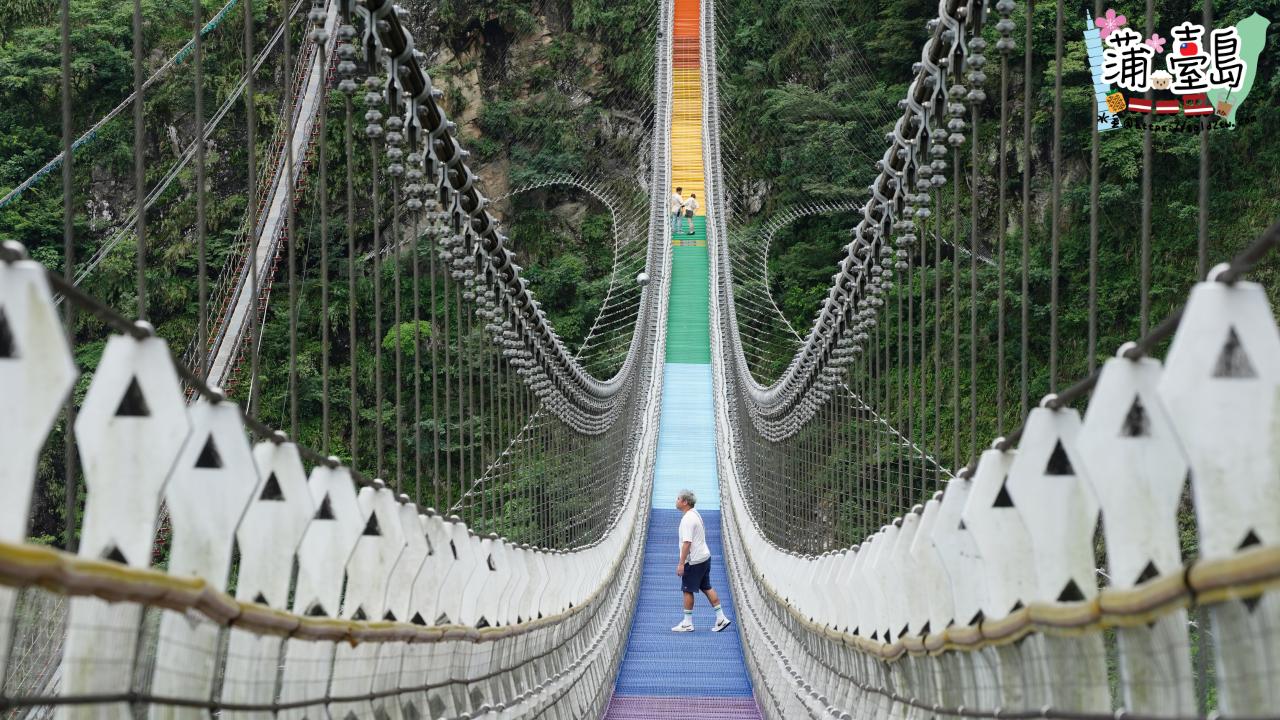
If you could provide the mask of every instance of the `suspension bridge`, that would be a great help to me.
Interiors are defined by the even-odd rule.
[[[94,128],[133,108],[136,206],[89,261],[77,261],[75,168],[88,143],[73,132],[71,0],[61,0],[62,153],[0,202],[1,208],[60,167],[65,224],[60,266],[12,239],[0,248],[0,549],[0,713],[9,718],[1060,718],[1280,718],[1280,343],[1269,286],[1280,223],[1228,242],[1211,239],[1210,139],[1215,120],[1199,118],[1197,266],[1167,317],[1152,311],[1153,128],[1139,129],[1142,230],[1136,242],[1131,343],[1101,348],[1099,127],[1090,129],[1086,204],[1064,190],[1064,40],[1074,9],[1003,0],[942,0],[897,107],[857,109],[883,155],[868,158],[862,138],[839,138],[830,161],[864,164],[868,186],[759,218],[748,181],[736,175],[754,143],[738,134],[753,110],[720,101],[733,72],[717,34],[737,11],[723,0],[662,0],[651,5],[649,82],[630,170],[613,176],[551,172],[491,200],[412,31],[413,14],[387,0],[312,0],[257,13],[243,1],[242,77],[218,113],[205,114],[206,52],[237,3],[208,20],[194,2],[191,42],[149,77],[142,2],[134,1],[133,95]],[[581,338],[564,341],[499,217],[522,196],[551,189],[594,197],[612,218],[612,255]],[[148,220],[182,172],[195,174],[196,314],[179,341],[158,329],[175,314],[149,291]],[[769,263],[777,234],[817,216],[852,217],[849,237],[809,328],[788,320]],[[712,554],[711,580],[733,625],[713,634],[711,609],[698,598],[692,634],[670,631],[680,616],[676,494],[693,490]],[[196,90],[190,141],[172,167],[147,169],[145,95],[180,64]],[[243,98],[242,179],[211,178],[209,141]],[[137,294],[124,300],[94,295],[90,275],[120,243],[134,246]],[[52,483],[65,507],[62,537],[37,536],[31,514]],[[282,102],[272,121],[256,116],[259,70],[278,62]],[[1088,266],[1087,308],[1064,302],[1062,252]],[[208,212],[231,187],[248,198],[243,216],[224,226]],[[813,42],[839,85],[861,55]],[[1089,225],[1087,249],[1066,246],[1070,204]],[[1033,24],[1048,17],[1055,50],[1048,59],[1032,52]],[[673,217],[668,198],[675,187],[700,201],[694,218]],[[1087,318],[1087,338],[1062,338],[1067,311]],[[1037,253],[1049,256],[1046,277],[1030,277]],[[1033,208],[1032,185],[1048,194],[1047,210]],[[816,2],[814,24],[840,21]]]

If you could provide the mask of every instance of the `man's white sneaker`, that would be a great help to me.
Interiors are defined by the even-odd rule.
[[[694,627],[692,624],[682,623],[671,628],[671,631],[680,633],[687,632],[694,632]]]
[[[712,632],[719,632],[729,627],[732,622],[729,618],[725,617],[718,619],[712,629]]]

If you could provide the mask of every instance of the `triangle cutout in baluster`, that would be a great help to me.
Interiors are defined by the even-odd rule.
[[[20,356],[17,347],[16,340],[4,309],[0,306],[0,359],[16,359]]]
[[[330,496],[326,493],[314,517],[315,520],[336,520],[332,507]]]
[[[422,626],[426,626],[427,624],[421,613],[415,612],[413,616],[410,620],[410,623],[415,625]]]
[[[1213,378],[1248,379],[1257,377],[1254,367],[1243,347],[1235,328],[1231,325],[1226,339],[1214,366]]]
[[[1153,562],[1149,561],[1144,568],[1134,583],[1140,585],[1158,576],[1159,572]]]
[[[1006,476],[994,501],[992,507],[1010,508],[1014,507],[1014,503],[1007,489],[1008,476]]]
[[[370,514],[369,519],[362,533],[365,536],[381,536],[382,534],[377,518],[376,512]]]
[[[1057,599],[1058,602],[1078,602],[1086,599],[1079,587],[1074,580],[1069,580]]]
[[[220,469],[223,465],[221,457],[218,451],[212,434],[210,434],[195,463],[195,468],[210,469]]]
[[[276,474],[272,472],[267,479],[259,498],[259,500],[266,501],[284,501],[285,499]]]
[[[103,553],[101,558],[127,565],[128,563],[126,558],[120,549],[115,544],[111,544]]]
[[[352,617],[353,620],[358,621],[364,621],[368,619],[368,618],[362,606],[357,608],[357,609]]]
[[[1044,473],[1045,475],[1068,476],[1074,476],[1075,472],[1062,444],[1061,440],[1058,440],[1050,457]]]
[[[1133,438],[1150,436],[1150,420],[1139,396],[1135,394],[1133,401],[1124,419],[1120,433],[1121,437]]]
[[[130,382],[115,414],[116,417],[149,417],[151,413],[136,376],[134,376]]]

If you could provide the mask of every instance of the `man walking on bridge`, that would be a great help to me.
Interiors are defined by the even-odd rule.
[[[717,616],[712,632],[719,632],[730,626],[731,621],[724,613],[717,593],[712,589],[710,581],[711,554],[706,542],[705,529],[701,516],[695,509],[696,495],[686,488],[678,493],[675,507],[683,513],[679,528],[680,557],[676,572],[682,579],[684,616],[682,622],[672,628],[672,632],[692,632],[694,628],[692,620],[696,593],[700,591],[705,593]]]
[[[672,233],[676,232],[684,207],[684,200],[682,196],[683,187],[677,187],[672,194],[670,199],[671,223],[671,229]]]

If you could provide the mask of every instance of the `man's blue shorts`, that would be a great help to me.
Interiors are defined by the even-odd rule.
[[[686,593],[695,594],[700,591],[707,591],[712,589],[710,578],[711,559],[709,557],[706,561],[696,564],[686,563],[682,577],[682,591]]]

